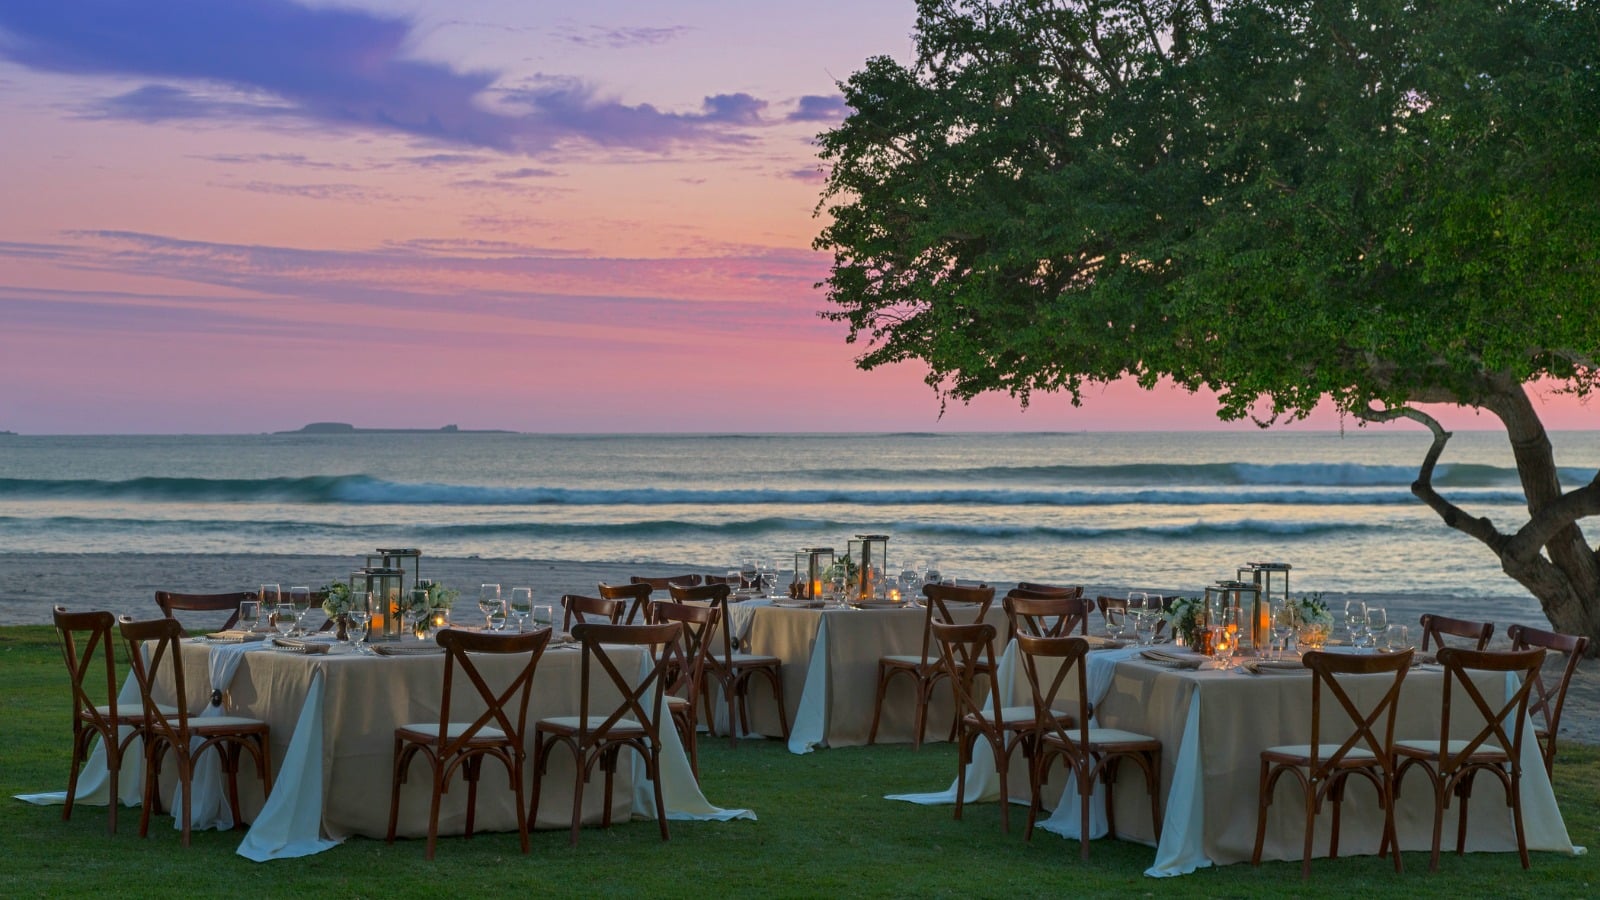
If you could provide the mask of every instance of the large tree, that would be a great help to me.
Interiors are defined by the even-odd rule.
[[[1084,386],[1129,377],[1150,388],[1163,379],[1217,393],[1222,418],[1301,419],[1325,399],[1360,421],[1417,420],[1434,433],[1412,491],[1449,525],[1481,541],[1538,600],[1557,629],[1600,637],[1600,560],[1579,525],[1600,510],[1600,479],[1565,491],[1531,390],[1593,391],[1600,375],[1600,2],[1548,0],[919,0],[914,61],[874,58],[841,86],[853,113],[820,139],[830,170],[821,208],[829,219],[815,244],[833,255],[826,316],[847,323],[862,368],[920,359],[940,396],[964,400],[984,392],[1067,391],[1076,403]],[[1450,436],[1425,408],[1436,403],[1476,408],[1504,425],[1527,500],[1528,520],[1506,527],[1467,513],[1433,487],[1431,476]]]

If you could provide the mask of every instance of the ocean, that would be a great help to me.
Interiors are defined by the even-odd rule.
[[[1196,593],[1250,561],[1290,562],[1292,591],[1527,598],[1486,549],[1449,529],[1408,492],[1429,440],[1421,430],[1353,429],[1343,434],[1300,431],[1147,433],[652,435],[394,434],[179,436],[0,436],[0,557],[34,554],[304,555],[358,558],[378,546],[419,547],[429,557],[677,565],[717,572],[750,556],[789,562],[800,547],[831,546],[841,552],[856,533],[889,533],[891,565],[929,566],[964,579],[1080,583]],[[1526,517],[1508,447],[1498,432],[1461,432],[1453,439],[1435,478],[1442,490],[1467,510],[1508,528]],[[1569,484],[1586,483],[1600,465],[1600,443],[1593,432],[1554,435]]]

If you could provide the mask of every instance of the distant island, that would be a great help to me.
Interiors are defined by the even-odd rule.
[[[297,430],[273,432],[278,435],[299,434],[314,434],[318,435],[341,434],[507,434],[515,432],[496,429],[461,429],[453,424],[434,429],[410,428],[359,428],[347,423],[335,422],[319,422],[308,424]]]

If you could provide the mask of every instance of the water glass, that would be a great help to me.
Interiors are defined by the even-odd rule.
[[[1353,646],[1361,646],[1364,641],[1366,626],[1366,605],[1364,601],[1358,600],[1348,600],[1345,605],[1345,620],[1348,637]]]
[[[258,629],[260,616],[261,605],[258,600],[246,600],[239,603],[238,626],[242,630],[253,632]]]
[[[1367,645],[1376,649],[1380,639],[1386,638],[1387,620],[1386,611],[1383,607],[1372,606],[1367,608],[1366,621],[1366,627]]]
[[[297,615],[291,603],[285,602],[280,602],[275,609],[274,625],[280,636],[288,637],[297,626]]]
[[[1234,648],[1227,628],[1223,625],[1212,625],[1207,627],[1210,641],[1210,654],[1217,669],[1225,669],[1230,666]]]
[[[257,599],[261,604],[261,608],[265,613],[275,611],[281,600],[281,590],[280,585],[273,583],[261,584]]]
[[[731,592],[737,593],[743,590],[744,586],[743,576],[740,569],[731,569],[727,571],[725,578]]]
[[[1287,654],[1289,638],[1295,634],[1295,624],[1293,610],[1283,598],[1271,600],[1271,620],[1272,658],[1283,659]]]
[[[371,616],[370,609],[370,592],[354,592],[350,594],[350,608],[347,612],[347,636],[358,654],[366,652],[364,645]]]
[[[532,607],[532,616],[535,627],[551,627],[553,624],[553,613],[554,607],[549,604],[537,604]]]
[[[480,585],[478,604],[480,611],[485,617],[487,627],[489,618],[498,610],[502,610],[501,589],[499,584],[486,584]]]
[[[529,587],[514,587],[511,592],[509,604],[510,617],[516,622],[516,631],[521,632],[525,630],[528,621],[532,614],[533,600],[533,589]]]
[[[1411,646],[1407,626],[1403,624],[1391,624],[1384,631],[1387,649],[1391,652],[1399,652],[1403,651]]]

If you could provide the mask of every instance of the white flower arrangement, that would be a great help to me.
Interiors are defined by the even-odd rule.
[[[446,588],[439,582],[425,580],[407,594],[407,608],[419,618],[435,611],[452,609],[455,601],[459,596],[459,590]]]
[[[335,618],[350,611],[353,605],[350,598],[351,592],[348,584],[341,582],[326,585],[322,588],[325,598],[322,604],[322,609],[329,618]]]
[[[1321,625],[1333,625],[1333,616],[1322,599],[1322,592],[1312,592],[1291,600],[1290,607],[1296,624]]]

